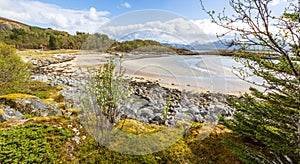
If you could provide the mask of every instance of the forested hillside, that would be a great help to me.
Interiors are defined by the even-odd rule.
[[[90,49],[99,49],[99,43],[108,43],[113,41],[106,35],[100,34],[97,33],[93,35],[87,33],[81,32],[76,32],[75,36],[63,31],[54,30],[49,28],[47,29],[39,28],[41,27],[30,26],[14,21],[0,17],[0,41],[13,46],[18,49],[40,49],[42,48],[47,50],[64,49],[81,49],[84,43],[88,38],[89,42],[89,46],[85,46],[85,48]]]
[[[38,27],[33,26],[29,26],[15,21],[0,17],[0,41],[13,46],[17,49],[21,50],[24,49],[38,49],[49,50],[66,49],[70,49],[95,50],[103,52],[169,52],[186,53],[190,53],[191,51],[184,49],[177,48],[165,46],[158,42],[150,40],[138,40],[130,41],[118,42],[108,37],[107,35],[98,33],[92,34],[81,32],[77,32],[73,35],[67,32],[50,29],[51,28],[46,29]]]

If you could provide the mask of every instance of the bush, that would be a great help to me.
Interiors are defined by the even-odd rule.
[[[49,125],[33,124],[25,125],[0,131],[0,163],[54,163],[62,154],[58,153],[62,146],[67,140],[69,138],[73,136],[72,132],[64,128],[54,127]]]
[[[0,94],[4,94],[16,92],[22,90],[27,82],[28,82],[30,75],[28,69],[29,69],[29,65],[23,62],[21,58],[17,56],[14,48],[3,43],[0,43]]]
[[[108,145],[110,141],[109,136],[115,124],[118,123],[121,114],[120,109],[124,107],[126,103],[130,103],[129,96],[128,83],[123,79],[124,71],[125,71],[121,66],[119,69],[115,69],[116,66],[113,59],[109,59],[104,65],[100,67],[95,76],[93,76],[86,87],[87,93],[83,94],[87,96],[82,99],[83,104],[84,114],[81,118],[81,121],[89,133],[98,141],[100,145]]]

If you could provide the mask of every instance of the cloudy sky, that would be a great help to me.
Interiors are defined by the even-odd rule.
[[[200,0],[0,0],[0,16],[22,22],[26,24],[66,31],[73,34],[77,31],[86,32],[100,32],[107,33],[109,36],[118,39],[135,38],[148,39],[143,37],[147,37],[150,39],[155,39],[160,41],[169,42],[188,43],[196,41],[201,41],[214,40],[216,32],[220,32],[224,30],[211,23],[207,16],[201,9]],[[228,7],[228,0],[203,0],[205,6],[210,9],[221,11],[224,7]],[[285,0],[273,0],[271,4],[274,6],[274,12],[278,9]]]

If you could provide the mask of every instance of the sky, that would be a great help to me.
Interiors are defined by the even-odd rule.
[[[66,31],[72,34],[76,33],[76,31],[93,33],[98,32],[105,33],[111,37],[120,40],[128,38],[152,39],[164,42],[189,43],[197,41],[205,42],[209,42],[216,39],[215,34],[225,30],[211,23],[207,14],[201,9],[200,0],[0,0],[0,16],[22,22],[23,23],[36,26]],[[204,5],[209,9],[213,9],[220,12],[224,7],[228,9],[228,0],[203,0]],[[274,8],[275,12],[287,0],[274,0],[270,3]]]

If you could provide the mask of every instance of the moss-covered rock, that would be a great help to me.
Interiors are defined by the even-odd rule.
[[[59,114],[63,114],[62,113],[60,110],[56,109],[56,107],[52,105],[48,105],[43,102],[42,100],[37,97],[31,95],[23,94],[8,94],[10,95],[6,95],[0,96],[0,104],[3,104],[9,106],[14,109],[15,109],[23,114],[32,114],[36,116],[47,116]]]
[[[82,109],[78,108],[70,108],[66,109],[67,114],[70,115],[76,115],[77,116],[81,111],[82,113]]]
[[[2,95],[0,97],[0,102],[5,101],[5,102],[10,100],[13,101],[14,101],[19,98],[25,98],[29,99],[36,98],[36,96],[34,96],[26,94],[14,93],[16,94],[12,94]]]

